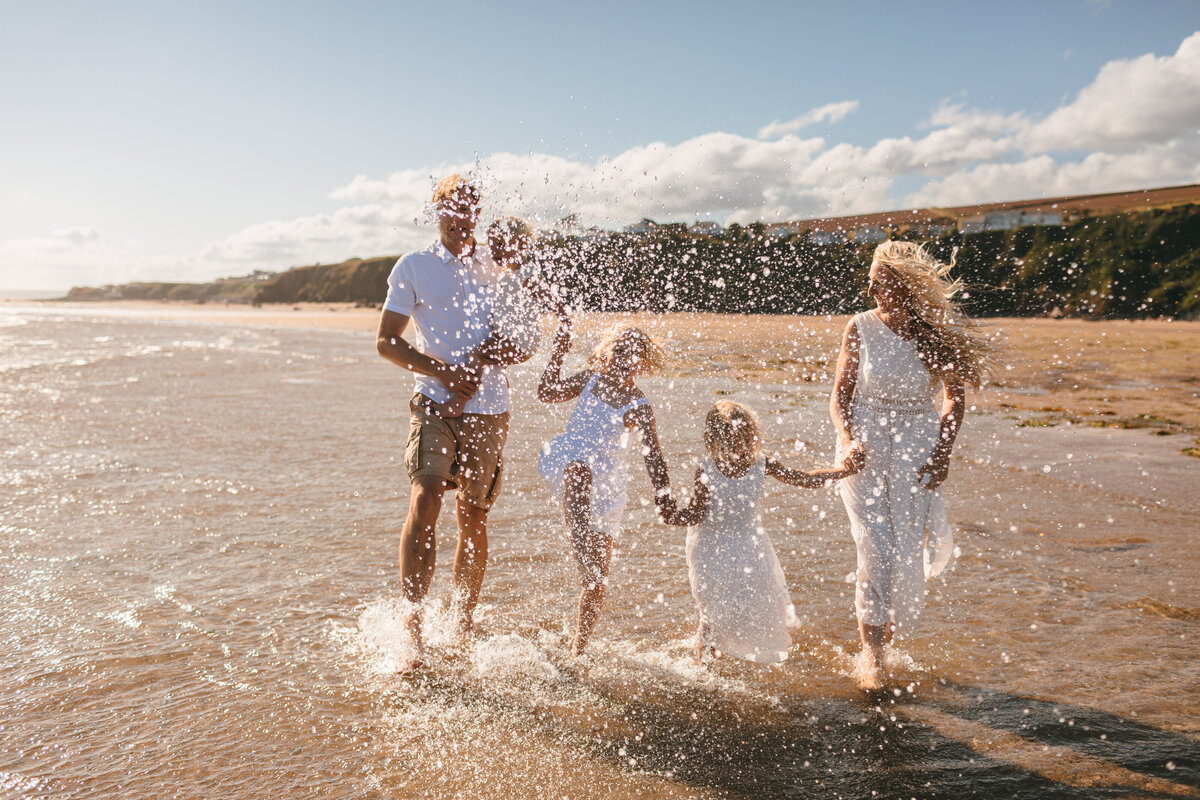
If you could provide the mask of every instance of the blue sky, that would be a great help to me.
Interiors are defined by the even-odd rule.
[[[1189,37],[1200,30],[1200,2],[939,3],[579,4],[254,3],[0,2],[0,103],[8,119],[0,132],[0,288],[38,288],[134,279],[191,279],[400,251],[430,236],[417,220],[430,175],[478,163],[493,190],[495,212],[525,213],[544,223],[574,210],[588,223],[616,227],[639,218],[781,219],[941,202],[981,200],[1200,180],[1195,172],[1200,74]]]

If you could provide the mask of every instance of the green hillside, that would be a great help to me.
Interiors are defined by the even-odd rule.
[[[804,231],[784,238],[771,237],[761,223],[732,226],[719,235],[698,234],[682,224],[658,225],[643,233],[594,232],[587,235],[544,237],[534,257],[541,269],[577,303],[591,310],[677,310],[749,313],[847,313],[867,307],[864,292],[873,243],[814,244]],[[979,316],[1034,316],[1057,313],[1073,316],[1117,318],[1200,316],[1200,206],[1186,205],[1171,209],[1089,216],[1065,226],[1044,226],[967,234],[952,233],[929,243],[945,259],[958,247],[958,272],[970,285],[965,300],[969,312]],[[99,288],[75,287],[67,299],[146,299],[263,303],[332,302],[381,303],[386,293],[386,279],[396,255],[295,268],[282,272],[201,284],[137,283]],[[903,230],[892,232],[896,238],[909,238]]]

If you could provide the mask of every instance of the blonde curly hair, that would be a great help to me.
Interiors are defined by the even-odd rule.
[[[736,402],[724,400],[716,403],[708,413],[705,420],[704,441],[707,454],[715,462],[732,461],[744,456],[755,459],[761,450],[761,427],[756,414],[748,407]]]
[[[940,262],[919,243],[889,240],[877,245],[873,259],[892,272],[900,281],[907,293],[907,305],[914,322],[914,339],[920,357],[930,372],[933,380],[951,377],[976,388],[995,370],[996,349],[994,344],[958,306],[952,298],[964,288],[961,279],[950,279],[949,275],[956,263],[957,247],[948,263]]]
[[[626,325],[614,325],[592,352],[588,361],[588,369],[602,374],[613,367],[615,359],[615,347],[623,339],[630,338],[637,346],[638,374],[649,374],[660,370],[665,362],[665,353],[655,340],[639,328]]]

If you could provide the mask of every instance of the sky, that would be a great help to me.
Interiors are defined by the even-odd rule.
[[[750,222],[1140,188],[1200,182],[1200,4],[1197,0],[853,3],[568,3],[228,2],[0,2],[0,290],[51,289],[139,280],[193,281],[409,251],[433,240],[426,201],[438,175],[473,170],[485,186],[485,217],[517,213],[546,228],[571,213],[579,224],[617,229],[636,220]]]

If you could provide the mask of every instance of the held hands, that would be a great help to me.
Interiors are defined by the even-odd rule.
[[[850,442],[849,447],[845,448],[845,452],[839,466],[841,470],[845,471],[847,476],[856,474],[861,471],[865,464],[866,460],[866,453],[861,443],[856,440]]]
[[[678,508],[676,503],[671,495],[669,488],[656,491],[655,502],[656,512],[660,522],[671,524],[678,512]]]
[[[443,363],[434,376],[452,393],[459,393],[470,397],[478,390],[480,377],[478,370],[467,364],[447,364]]]

